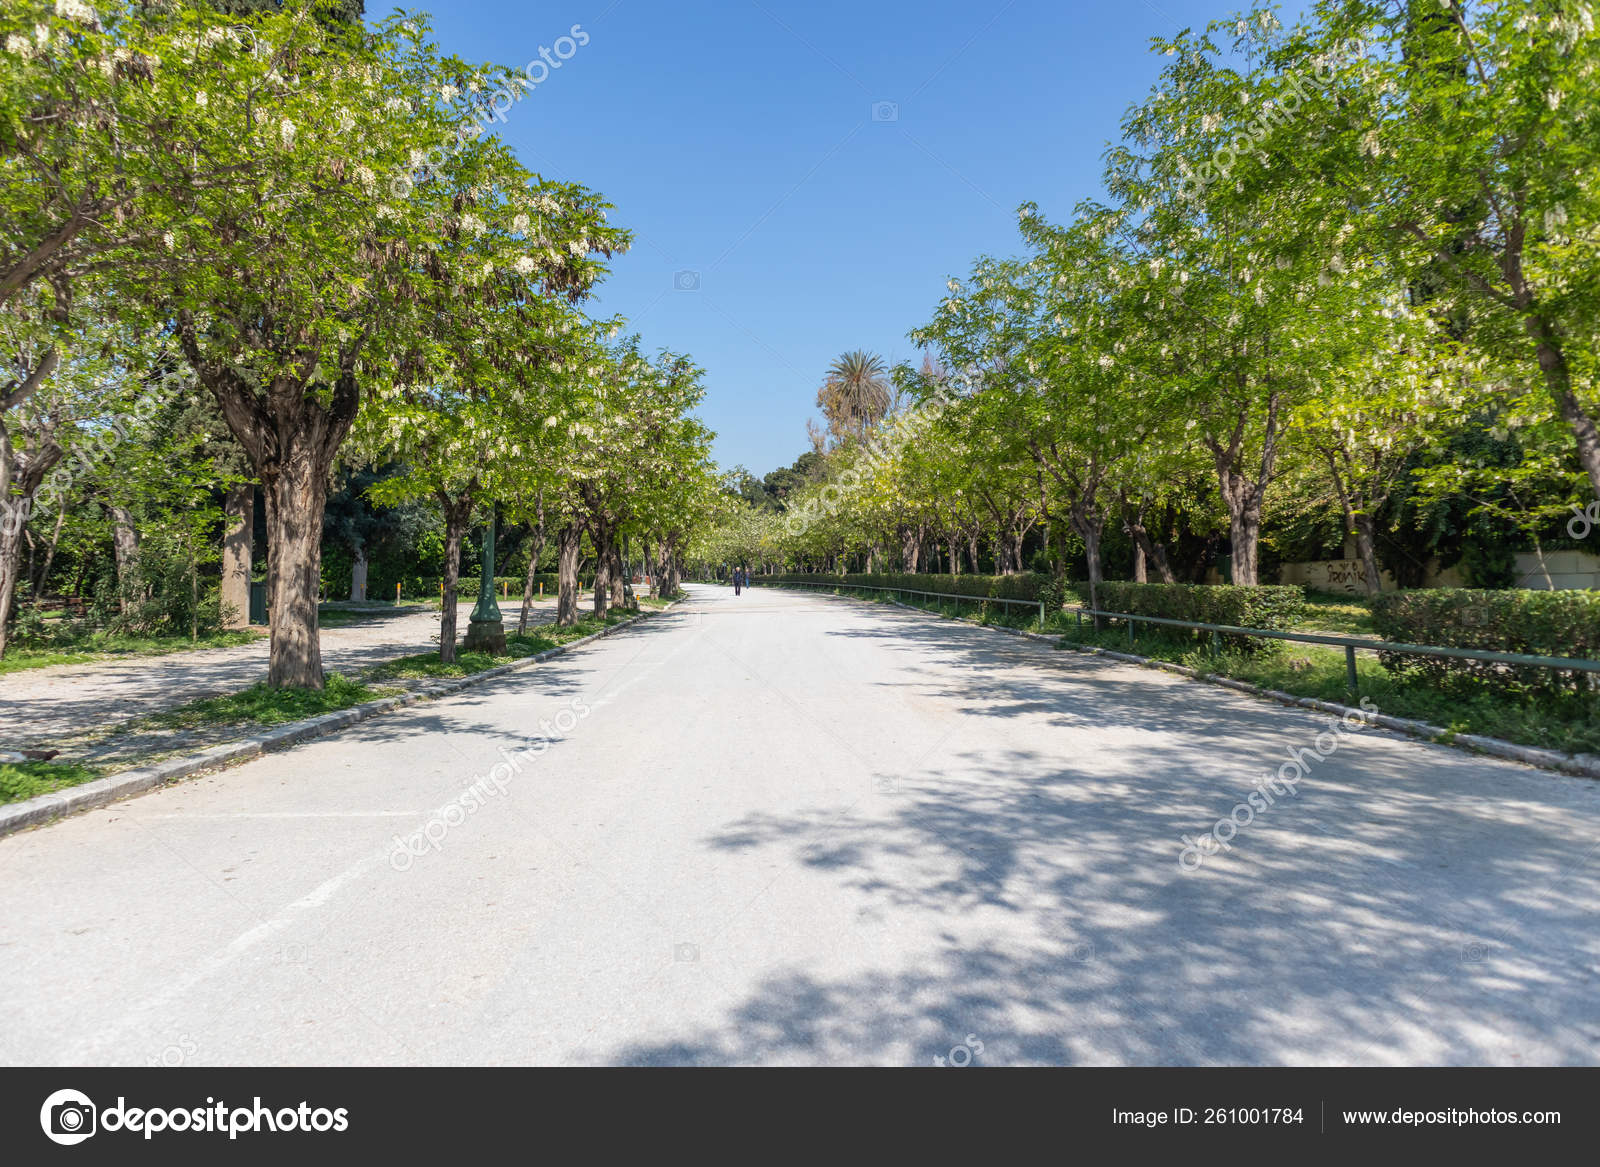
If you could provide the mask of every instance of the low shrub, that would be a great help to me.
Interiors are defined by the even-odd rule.
[[[1048,588],[1050,575],[1030,572],[1011,575],[961,575],[909,573],[858,573],[843,575],[824,573],[798,573],[753,576],[755,583],[798,583],[927,592],[945,596],[963,596],[1014,600],[1037,601],[1041,598],[1041,588]],[[1020,615],[1029,611],[1016,603],[991,606],[1000,611]]]
[[[1381,594],[1372,600],[1374,626],[1384,639],[1414,645],[1466,648],[1539,656],[1595,659],[1600,656],[1600,591],[1557,590],[1416,589]],[[1461,691],[1485,683],[1496,689],[1525,691],[1592,690],[1595,675],[1581,671],[1381,652],[1382,665],[1393,674],[1444,689]]]
[[[1289,631],[1308,611],[1304,590],[1298,586],[1257,586],[1168,584],[1104,581],[1097,586],[1100,609],[1104,611],[1275,631]],[[1262,652],[1280,649],[1284,642],[1223,633],[1221,641],[1231,649],[1243,652]],[[1074,584],[1085,605],[1089,604],[1087,583]]]

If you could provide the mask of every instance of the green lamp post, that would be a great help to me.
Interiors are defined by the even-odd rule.
[[[496,530],[494,511],[491,507],[484,534],[478,600],[469,618],[469,627],[462,646],[465,650],[504,654],[507,648],[502,615],[495,598],[495,564],[494,549]]]

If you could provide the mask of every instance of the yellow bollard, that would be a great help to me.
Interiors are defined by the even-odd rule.
[[[395,601],[397,605],[401,599],[401,584],[397,581],[396,588]]]
[[[541,601],[544,596],[544,585],[541,580],[539,583],[539,597]]]

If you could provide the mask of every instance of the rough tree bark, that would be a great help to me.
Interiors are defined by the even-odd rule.
[[[1250,412],[1243,409],[1226,446],[1212,436],[1205,439],[1205,445],[1212,452],[1221,495],[1228,511],[1232,557],[1232,583],[1238,586],[1257,586],[1259,582],[1259,546],[1264,495],[1273,475],[1277,455],[1279,396],[1275,391],[1269,396],[1259,465],[1245,469],[1245,434]]]
[[[140,538],[131,512],[125,507],[113,505],[106,508],[112,519],[113,553],[118,584],[118,601],[120,614],[127,615],[131,604],[135,598],[134,589],[138,579],[138,567],[140,551]]]
[[[224,507],[226,520],[223,537],[222,578],[220,600],[224,628],[242,629],[249,627],[249,595],[251,578],[254,507],[254,486],[243,482],[229,487],[226,493]]]
[[[593,615],[604,618],[610,604],[613,585],[613,532],[599,515],[591,515],[589,527],[596,554],[594,589],[592,605]]]
[[[666,571],[667,590],[665,594],[670,597],[678,595],[681,589],[681,578],[678,548],[674,545],[668,548],[666,560],[667,573]]]
[[[582,536],[582,527],[569,521],[556,532],[558,555],[558,592],[557,625],[570,626],[576,623],[578,618],[578,570]]]
[[[249,457],[265,498],[268,542],[268,588],[271,629],[268,682],[272,687],[323,688],[317,605],[320,582],[322,530],[331,465],[359,409],[360,393],[353,366],[365,336],[353,342],[338,361],[332,386],[324,389],[311,383],[318,363],[308,355],[296,369],[275,375],[261,392],[228,364],[207,359],[201,351],[192,314],[179,313],[178,340],[198,379],[216,398],[229,427]]]
[[[356,602],[365,602],[368,598],[369,562],[364,544],[355,548],[351,574],[350,600]]]
[[[610,607],[627,608],[628,585],[625,566],[622,561],[618,543],[613,539],[609,552],[610,596]]]
[[[1144,520],[1148,502],[1145,498],[1130,499],[1125,492],[1119,492],[1124,531],[1131,537],[1135,548],[1135,582],[1148,582],[1148,569],[1154,569],[1161,583],[1176,583],[1175,578],[1166,555],[1164,546],[1155,542],[1150,535]]]
[[[525,577],[524,590],[518,628],[518,635],[525,635],[533,604],[538,564],[546,542],[545,514],[542,488],[536,496],[535,521],[533,533],[534,543]]]
[[[1375,526],[1372,514],[1373,508],[1366,499],[1356,500],[1351,497],[1354,491],[1354,476],[1348,473],[1348,455],[1329,446],[1323,450],[1344,515],[1347,532],[1356,536],[1359,556],[1363,563],[1365,582],[1368,595],[1377,595],[1381,590],[1381,577],[1375,553]]]
[[[473,492],[469,491],[453,496],[443,492],[438,495],[445,526],[445,537],[440,642],[440,660],[444,663],[453,663],[457,657],[457,626],[459,571],[462,541],[473,508]]]
[[[21,563],[21,555],[29,509],[33,498],[45,477],[61,459],[63,451],[51,432],[40,432],[26,453],[15,449],[5,414],[30,399],[53,373],[58,363],[58,353],[51,347],[25,379],[0,388],[0,577],[0,658],[5,653]]]

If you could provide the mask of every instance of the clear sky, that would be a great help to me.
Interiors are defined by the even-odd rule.
[[[723,467],[744,464],[758,475],[791,462],[806,448],[805,424],[826,366],[841,351],[865,347],[894,361],[919,359],[905,334],[931,317],[950,275],[964,273],[977,255],[1017,250],[1015,207],[1033,199],[1049,217],[1065,218],[1079,199],[1100,192],[1101,156],[1129,105],[1144,98],[1164,62],[1148,41],[1229,14],[1236,0],[891,0],[845,3],[828,0],[558,0],[438,0],[409,6],[431,12],[441,48],[468,59],[522,67],[545,47],[558,64],[498,130],[531,169],[595,188],[618,207],[611,219],[637,233],[633,251],[617,259],[591,310],[625,315],[650,347],[688,352],[707,372],[703,418],[718,434],[715,453]],[[589,40],[560,45],[555,42],[577,24]],[[390,10],[368,0],[369,18]]]

